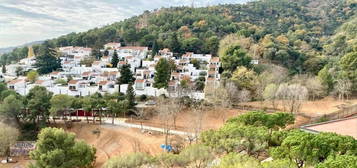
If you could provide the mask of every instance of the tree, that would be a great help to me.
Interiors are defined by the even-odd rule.
[[[5,74],[6,72],[6,67],[4,63],[2,66],[2,73]]]
[[[340,100],[344,100],[345,98],[348,99],[348,98],[351,93],[352,88],[352,84],[350,80],[348,79],[338,79],[336,82],[335,89],[338,95],[339,99]]]
[[[133,76],[131,69],[130,71],[130,66],[129,64],[125,64],[120,67],[120,76],[117,81],[120,84],[126,84],[133,83],[135,79]]]
[[[177,33],[175,31],[172,35],[172,36],[169,37],[169,41],[168,44],[167,44],[171,51],[176,52],[174,53],[178,53],[182,52],[181,49],[181,44],[178,39],[177,37]]]
[[[60,94],[52,97],[50,101],[51,105],[51,106],[50,110],[49,110],[51,114],[54,118],[61,114],[62,118],[66,113],[68,113],[74,100],[74,98],[70,96],[61,94]]]
[[[270,84],[266,86],[264,90],[263,95],[264,100],[271,101],[274,109],[275,107],[276,109],[276,104],[275,102],[276,98],[276,94],[278,87],[278,86],[274,84]]]
[[[92,165],[95,160],[95,156],[96,150],[88,145],[83,141],[75,141],[75,134],[71,133],[66,133],[63,129],[53,128],[43,128],[38,136],[36,144],[36,149],[30,153],[30,158],[36,161],[33,165],[29,167],[38,168],[59,167],[63,168],[84,167],[88,167]]]
[[[135,92],[133,86],[133,84],[131,83],[129,83],[126,93],[126,99],[128,103],[128,109],[134,109],[136,104],[135,99]]]
[[[24,70],[23,67],[20,66],[16,67],[16,68],[15,72],[17,77],[18,77],[24,74]]]
[[[95,118],[96,114],[94,114],[94,111],[95,109],[98,114],[99,112],[99,120],[101,125],[102,123],[102,116],[103,108],[107,107],[106,106],[106,103],[104,98],[103,97],[100,93],[96,92],[96,93],[90,96],[90,101],[92,109],[93,117],[94,117],[93,119],[93,123],[95,122]]]
[[[255,168],[262,168],[262,166],[260,164],[259,160],[256,159],[247,155],[240,154],[234,153],[230,153],[221,158],[221,161],[219,165],[217,168]]]
[[[352,52],[347,54],[341,58],[339,63],[342,70],[343,71],[344,71],[348,79],[351,80],[353,90],[357,90],[357,50],[356,52]]]
[[[227,49],[220,58],[220,59],[222,63],[222,68],[227,71],[231,72],[235,71],[238,66],[241,66],[250,67],[251,57],[249,57],[244,49],[242,49],[239,45],[235,45],[227,48]]]
[[[19,127],[20,125],[21,127],[21,121],[20,123],[21,115],[23,115],[22,111],[24,106],[23,103],[23,101],[14,95],[8,95],[4,100],[2,104],[0,104],[0,116],[2,115],[8,118],[14,119]]]
[[[161,58],[155,67],[155,71],[154,83],[154,87],[159,89],[162,88],[166,88],[168,87],[168,83],[170,79],[171,71],[170,65],[167,59],[163,58]]]
[[[334,167],[349,168],[354,168],[357,164],[357,156],[349,155],[339,155],[335,157],[330,157],[325,161],[323,163],[319,163],[316,167],[317,168],[330,168]]]
[[[156,55],[159,51],[159,47],[157,42],[155,39],[152,46],[152,51],[151,55],[152,57],[156,56]]]
[[[184,149],[180,154],[183,157],[189,160],[187,161],[191,163],[192,163],[195,168],[204,168],[208,166],[210,162],[214,159],[214,155],[213,155],[211,150],[208,147],[201,144],[194,144],[196,145],[192,145]]]
[[[14,144],[18,138],[20,134],[19,135],[19,131],[15,128],[9,126],[3,123],[0,123],[0,156],[9,156],[10,152],[9,150],[10,146]]]
[[[277,112],[272,114],[268,114],[263,112],[256,111],[252,111],[241,115],[237,117],[232,118],[227,121],[229,123],[240,123],[244,125],[259,126],[263,126],[268,128],[271,129],[277,130],[285,128],[288,124],[293,124],[295,119],[293,115],[288,113],[281,112]]]
[[[118,54],[116,50],[114,50],[113,56],[111,61],[112,67],[117,67],[119,61]]]
[[[209,146],[219,152],[228,152],[226,153],[235,152],[240,152],[245,151],[248,155],[258,157],[260,153],[265,151],[268,147],[269,133],[267,127],[259,127],[248,125],[242,125],[235,123],[229,122],[217,131],[212,131],[214,130],[203,132],[201,135],[201,140],[204,144]]]
[[[213,36],[209,38],[206,41],[205,45],[206,51],[213,55],[217,55],[219,44],[219,38],[217,36]]]
[[[256,74],[254,71],[250,70],[243,66],[239,67],[235,70],[231,79],[236,85],[237,85],[238,89],[246,89],[252,91],[255,89],[256,82],[257,78]]]
[[[182,42],[182,47],[185,51],[190,52],[202,52],[203,45],[203,41],[198,38],[194,37],[186,39],[185,38]]]
[[[32,70],[31,71],[27,73],[27,79],[32,83],[33,83],[38,79],[39,75],[37,72],[38,71]]]
[[[311,78],[308,78],[305,82],[305,87],[307,88],[309,97],[311,97],[312,100],[315,100],[317,98],[323,97],[327,91],[328,90],[324,87],[319,79],[315,77]]]
[[[289,110],[291,113],[295,113],[299,112],[300,109],[303,101],[307,100],[308,96],[308,89],[307,91],[306,87],[302,86],[299,84],[290,84],[292,85],[285,84],[281,84],[278,89],[277,91],[277,95],[283,102],[284,110],[285,112],[285,102],[286,102],[289,108]]]
[[[333,89],[334,81],[333,77],[329,71],[329,70],[328,66],[325,66],[324,68],[319,71],[318,75],[318,79],[321,81],[322,85],[324,85],[327,89],[327,93],[328,93]]]
[[[276,160],[264,162],[262,164],[263,168],[297,168],[294,162],[291,161],[287,159],[278,159]]]
[[[194,58],[190,60],[190,64],[194,64],[193,65],[196,69],[200,69],[200,61],[197,59]]]
[[[334,133],[325,133],[313,134],[301,131],[290,131],[280,146],[271,149],[270,154],[275,159],[289,159],[297,164],[295,165],[300,168],[306,165],[312,165],[318,163],[323,162],[330,157],[334,157],[338,155],[352,155],[356,153],[357,142],[353,137],[348,136],[344,136],[338,135]]]
[[[128,154],[124,156],[119,157],[115,157],[108,160],[103,167],[104,168],[133,168],[140,167],[144,165],[152,163],[153,161],[152,157],[144,153],[131,153],[133,154]]]
[[[46,74],[52,72],[52,71],[60,69],[61,67],[60,59],[58,58],[57,57],[57,51],[53,48],[55,48],[51,42],[47,41],[45,41],[41,46],[39,53],[39,54],[36,58],[36,62],[35,66],[38,68],[38,72],[41,74]]]
[[[80,61],[80,65],[85,65],[87,67],[91,67],[92,63],[96,60],[95,59],[91,57],[87,58],[88,57],[85,58]]]
[[[30,112],[28,116],[27,117],[35,123],[37,119],[37,123],[39,123],[40,119],[40,118],[44,121],[46,121],[49,117],[49,110],[51,105],[50,101],[52,97],[53,93],[48,91],[47,90],[45,87],[39,86],[35,86],[35,87],[31,89],[26,97],[27,101],[27,108],[28,108]]]
[[[128,104],[129,104],[127,100],[117,101],[113,100],[109,100],[107,103],[108,109],[110,110],[112,118],[112,124],[114,124],[114,118],[120,115],[120,114],[124,114],[125,117],[125,113],[127,113],[128,108]]]

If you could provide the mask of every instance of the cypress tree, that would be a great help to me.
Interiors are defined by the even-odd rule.
[[[126,65],[122,65],[120,69],[120,77],[118,78],[118,82],[116,83],[122,84],[126,84],[133,83],[135,79],[133,76],[133,74],[130,69],[130,65],[128,64],[124,64]]]
[[[112,67],[117,67],[118,61],[119,63],[118,54],[116,50],[115,51],[114,49],[114,53],[111,61]]]
[[[126,93],[126,99],[128,102],[128,107],[129,109],[133,109],[135,106],[136,105],[135,100],[135,92],[133,87],[133,83],[129,83]]]

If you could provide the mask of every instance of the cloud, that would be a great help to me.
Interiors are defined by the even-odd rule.
[[[174,6],[191,5],[192,0],[106,0],[23,0],[0,0],[0,48],[4,47],[20,45],[25,43],[52,38],[72,32],[78,32],[87,30],[91,28],[98,27],[116,22],[132,16],[140,14],[146,10],[152,10],[156,8]],[[195,0],[195,6],[202,6],[229,3],[237,3],[246,1],[248,0]]]

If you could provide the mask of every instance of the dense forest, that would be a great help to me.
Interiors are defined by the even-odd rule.
[[[283,66],[289,70],[289,74],[310,74],[317,75],[321,70],[328,71],[339,71],[341,66],[335,69],[335,65],[340,64],[339,59],[346,54],[356,51],[357,43],[356,39],[357,19],[356,14],[357,2],[353,0],[263,0],[241,4],[223,5],[199,8],[181,7],[164,8],[152,11],[146,11],[142,15],[130,18],[101,28],[96,28],[82,33],[71,33],[49,41],[57,47],[64,46],[86,46],[94,48],[93,55],[100,56],[99,50],[105,43],[115,41],[127,45],[139,45],[160,48],[169,48],[176,53],[191,51],[197,53],[208,53],[221,56],[218,51],[220,42],[228,35],[234,35],[238,37],[234,39],[251,58],[278,65]],[[12,52],[1,56],[0,63],[7,64],[26,57],[28,48],[17,48]],[[32,47],[37,55],[39,51],[40,44]],[[354,74],[347,74],[350,79]],[[347,64],[345,69],[349,69]]]

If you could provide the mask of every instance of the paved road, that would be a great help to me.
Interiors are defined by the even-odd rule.
[[[145,129],[143,130],[155,131],[164,133],[166,131],[162,128],[160,128],[148,126],[136,124],[128,123],[124,122],[126,121],[124,120],[118,119],[120,120],[114,120],[114,125],[116,126],[132,128]],[[192,136],[195,134],[191,133],[182,131],[173,130],[170,130],[169,133],[175,135]],[[103,119],[104,123],[107,124],[113,125],[111,119]]]
[[[103,117],[102,120],[103,123],[107,125],[118,126],[120,127],[135,128],[147,130],[152,131],[160,132],[164,133],[166,131],[162,128],[154,127],[142,125],[138,124],[126,123],[124,118],[116,118],[114,121],[114,125],[112,123],[112,119],[110,118]],[[194,134],[193,133],[181,131],[174,130],[170,130],[169,133],[175,135],[188,136],[192,136],[193,138]],[[78,119],[80,119],[85,122],[86,121],[86,117],[78,117]],[[72,119],[77,119],[77,117],[72,117]],[[89,119],[92,119],[92,117],[89,117]],[[96,119],[99,119],[97,116]]]

